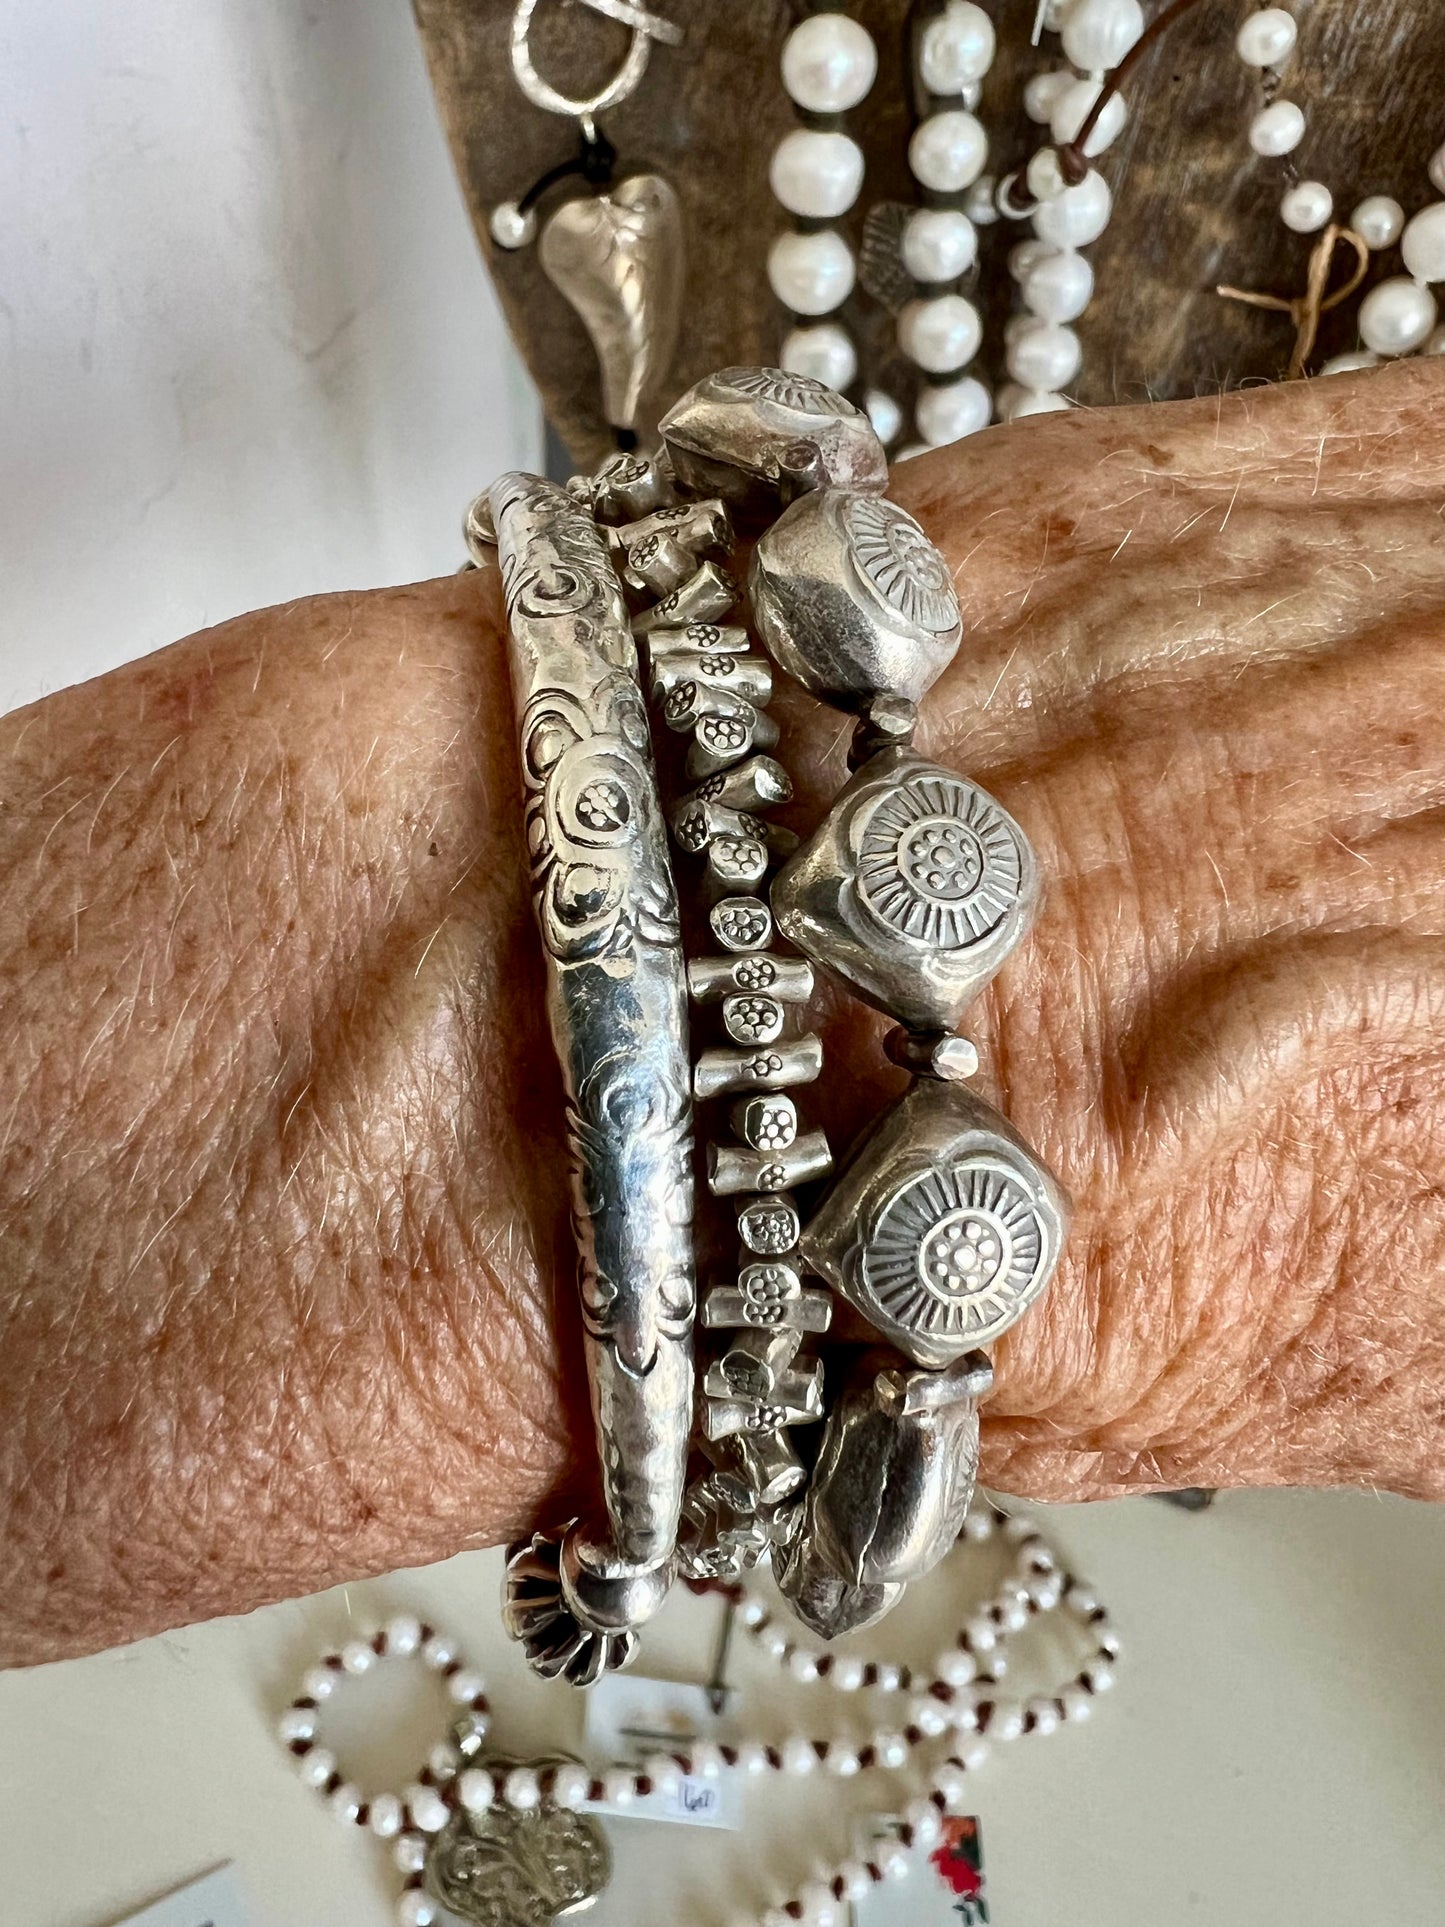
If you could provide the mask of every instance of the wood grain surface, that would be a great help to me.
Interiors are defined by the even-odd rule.
[[[1099,292],[1079,325],[1086,365],[1070,392],[1086,404],[1182,396],[1282,375],[1294,337],[1289,319],[1221,300],[1218,282],[1291,294],[1302,292],[1311,240],[1285,231],[1276,211],[1289,163],[1256,159],[1245,138],[1258,87],[1234,56],[1233,36],[1250,0],[1201,0],[1147,56],[1129,89],[1130,121],[1100,164],[1115,191],[1115,219],[1091,253]],[[786,321],[765,280],[767,244],[787,222],[767,186],[769,155],[796,118],[778,77],[779,48],[803,9],[787,0],[654,0],[654,7],[687,30],[681,48],[657,47],[638,93],[602,123],[619,152],[619,174],[650,167],[667,174],[683,199],[688,241],[686,315],[665,399],[715,366],[774,360]],[[535,109],[518,91],[507,56],[512,0],[413,0],[437,99],[478,237],[513,333],[555,425],[577,459],[592,463],[613,445],[601,412],[596,365],[582,326],[542,272],[535,250],[497,251],[486,232],[489,212],[576,149],[573,124]],[[1366,193],[1391,192],[1411,211],[1433,198],[1426,163],[1445,136],[1445,6],[1438,0],[1294,0],[1302,34],[1282,91],[1304,108],[1310,125],[1292,172],[1330,184],[1342,219]],[[849,9],[873,31],[880,50],[879,82],[847,124],[867,152],[868,181],[846,228],[856,243],[867,208],[879,199],[914,199],[905,153],[915,116],[908,85],[909,0],[854,0]],[[1029,45],[1035,0],[993,0],[1000,45],[979,112],[991,136],[991,170],[1023,163],[1040,135],[1021,113],[1021,86],[1031,73],[1062,63],[1057,37]],[[543,0],[531,40],[539,70],[569,92],[595,90],[626,47],[626,31],[570,0]],[[1002,222],[986,230],[975,296],[986,310],[985,373],[1001,380],[1001,327],[1014,302],[1005,254],[1030,226]],[[892,318],[860,292],[844,312],[864,345],[864,366],[902,399],[912,395],[912,375],[892,345]],[[1323,325],[1316,359],[1355,344],[1354,301]],[[1399,272],[1397,252],[1372,273]]]

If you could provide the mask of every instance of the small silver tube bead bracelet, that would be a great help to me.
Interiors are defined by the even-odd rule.
[[[953,659],[963,631],[949,569],[916,521],[885,498],[887,457],[867,418],[822,383],[774,369],[733,368],[703,379],[664,415],[657,456],[622,455],[564,489],[512,475],[468,519],[474,555],[496,534],[508,606],[534,875],[577,1162],[583,1298],[609,1526],[539,1536],[510,1555],[506,1620],[538,1670],[582,1681],[625,1659],[675,1574],[730,1583],[766,1559],[794,1612],[824,1639],[873,1623],[944,1556],[962,1531],[978,1470],[979,1404],[993,1384],[987,1349],[1045,1290],[1065,1238],[1068,1199],[1009,1123],[967,1088],[978,1058],[957,1024],[1029,929],[1039,900],[1035,861],[1022,828],[990,795],[911,748],[919,701]],[[795,1095],[822,1074],[822,1043],[801,1018],[819,970],[897,1021],[885,1048],[913,1080],[840,1162]],[[855,719],[848,783],[803,843],[767,816],[793,794],[768,707],[777,671]],[[740,1266],[701,1300],[709,1353],[691,1409],[691,1152],[684,983],[705,1038],[691,1059],[690,1096],[709,1110],[706,1186],[737,1218]],[[683,961],[677,907],[657,827],[666,818],[681,863],[700,867],[710,953]],[[660,724],[686,737],[687,792],[664,810],[644,730],[639,657]],[[841,1295],[879,1340],[827,1364],[813,1352]],[[732,572],[735,523],[755,537],[745,597]],[[607,981],[592,991],[567,978],[581,964]],[[657,974],[650,1003],[636,984],[638,970]],[[604,1093],[621,1076],[628,1102]]]

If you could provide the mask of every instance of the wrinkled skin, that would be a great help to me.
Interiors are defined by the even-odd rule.
[[[487,573],[387,593],[326,598],[243,618],[0,723],[0,1658],[30,1662],[495,1540],[588,1495],[590,1443],[577,1349],[559,1088],[542,1022],[495,577]],[[952,560],[968,625],[961,656],[929,700],[919,746],[991,788],[1032,835],[1046,887],[1040,925],[973,1014],[985,1085],[1075,1193],[1073,1239],[1051,1294],[1003,1342],[985,1423],[984,1480],[1020,1494],[1066,1499],[1197,1482],[1367,1483],[1434,1498],[1445,1492],[1445,537],[1445,368],[1428,363],[1170,407],[1041,418],[905,466],[893,484]],[[837,1143],[901,1082],[875,1049],[881,1021],[839,997],[830,1008],[827,1120]],[[793,692],[781,704],[805,822],[841,780],[847,725]]]

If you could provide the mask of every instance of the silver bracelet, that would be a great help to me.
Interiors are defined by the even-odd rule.
[[[634,1375],[629,1405],[596,1402],[613,1547],[591,1538],[587,1592],[543,1538],[513,1553],[508,1616],[535,1666],[577,1678],[630,1656],[630,1630],[660,1602],[673,1567],[628,1565],[619,1503],[624,1493],[668,1519],[691,1457],[676,1563],[692,1579],[734,1580],[765,1558],[799,1618],[826,1639],[875,1621],[949,1550],[963,1526],[979,1462],[978,1405],[993,1383],[986,1349],[1044,1291],[1061,1251],[1069,1207],[1059,1184],[1002,1117],[967,1088],[977,1055],[955,1026],[1029,929],[1039,896],[1034,858],[1021,827],[984,790],[912,750],[917,704],[954,657],[962,627],[948,567],[914,519],[886,499],[887,458],[867,418],[822,383],[770,369],[730,369],[699,382],[663,417],[661,454],[620,457],[547,497],[567,538],[545,562],[511,504],[548,486],[511,477],[494,492],[530,792],[529,719],[539,683],[521,674],[539,620],[564,628],[585,576],[589,611],[605,602],[614,638],[626,589],[654,703],[667,730],[686,736],[689,790],[668,813],[675,845],[701,867],[713,953],[687,963],[691,999],[726,1035],[695,1054],[691,1092],[700,1103],[730,1097],[731,1136],[708,1144],[707,1187],[735,1210],[743,1257],[735,1279],[711,1285],[702,1302],[710,1343],[693,1437],[682,1406]],[[914,1080],[857,1143],[821,1198],[805,1211],[793,1194],[833,1172],[824,1131],[803,1126],[792,1091],[819,1078],[823,1047],[813,1032],[786,1036],[790,1009],[811,996],[815,967],[897,1021],[887,1052]],[[855,719],[850,779],[802,846],[765,815],[792,795],[768,709],[775,667]],[[668,1277],[691,1276],[667,1240],[691,1217],[688,1179],[638,1186],[629,1147],[638,1114],[606,1111],[607,1146],[575,1143],[584,1170],[615,1176],[639,1271],[614,1287],[645,1318],[665,1287],[639,1261],[666,1248]],[[881,1340],[834,1375],[802,1347],[828,1330],[835,1293],[851,1303]],[[624,845],[638,849],[661,815],[641,744]],[[686,1043],[682,1010],[669,1008],[666,1030],[629,1033],[634,1053],[676,1066]],[[554,1031],[574,1088],[605,1031],[561,1023],[554,991]],[[757,529],[745,612],[731,574],[733,518]],[[548,1611],[562,1613],[587,1655],[553,1664],[561,1633],[532,1630]],[[601,1596],[623,1628],[596,1644]],[[665,947],[673,985],[682,969],[674,922]],[[608,591],[597,559],[604,541],[615,571]],[[638,687],[619,643],[607,658]],[[679,1299],[672,1334],[688,1346]],[[774,951],[775,930],[800,954]],[[685,1102],[673,1141],[686,1144]]]

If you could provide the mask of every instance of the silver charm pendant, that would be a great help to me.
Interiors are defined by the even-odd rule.
[[[974,1353],[964,1370],[946,1374],[880,1369],[877,1358],[865,1359],[853,1384],[840,1397],[829,1416],[819,1457],[809,1481],[797,1535],[774,1556],[774,1572],[785,1595],[811,1629],[831,1638],[873,1622],[889,1609],[905,1584],[930,1572],[957,1540],[974,1489],[979,1451],[978,1399],[989,1391],[993,1376],[986,1357]]]
[[[942,1368],[1002,1335],[1045,1290],[1058,1259],[1067,1226],[1068,1200],[1060,1185],[999,1114],[959,1084],[920,1079],[883,1117],[859,1146],[799,1240],[804,1258],[876,1328],[919,1366]]]
[[[425,1871],[426,1890],[450,1913],[476,1927],[552,1927],[553,1921],[588,1909],[606,1887],[611,1873],[611,1858],[603,1830],[594,1818],[548,1804],[525,1810],[499,1802],[480,1815],[458,1808],[428,1847]],[[563,1763],[564,1755],[541,1761],[491,1761],[487,1764],[545,1766]]]
[[[1027,933],[1037,908],[1038,882],[1032,850],[1016,821],[979,786],[907,749],[888,749],[871,758],[839,794],[824,821],[772,882],[771,905],[780,929],[810,960],[835,972],[857,995],[917,1031],[949,1031]]]
[[[658,174],[639,174],[622,181],[606,192],[565,202],[545,222],[537,251],[546,274],[583,320],[599,360],[605,417],[616,429],[635,430],[645,403],[670,366],[681,322],[684,267],[682,215],[676,191]]]

